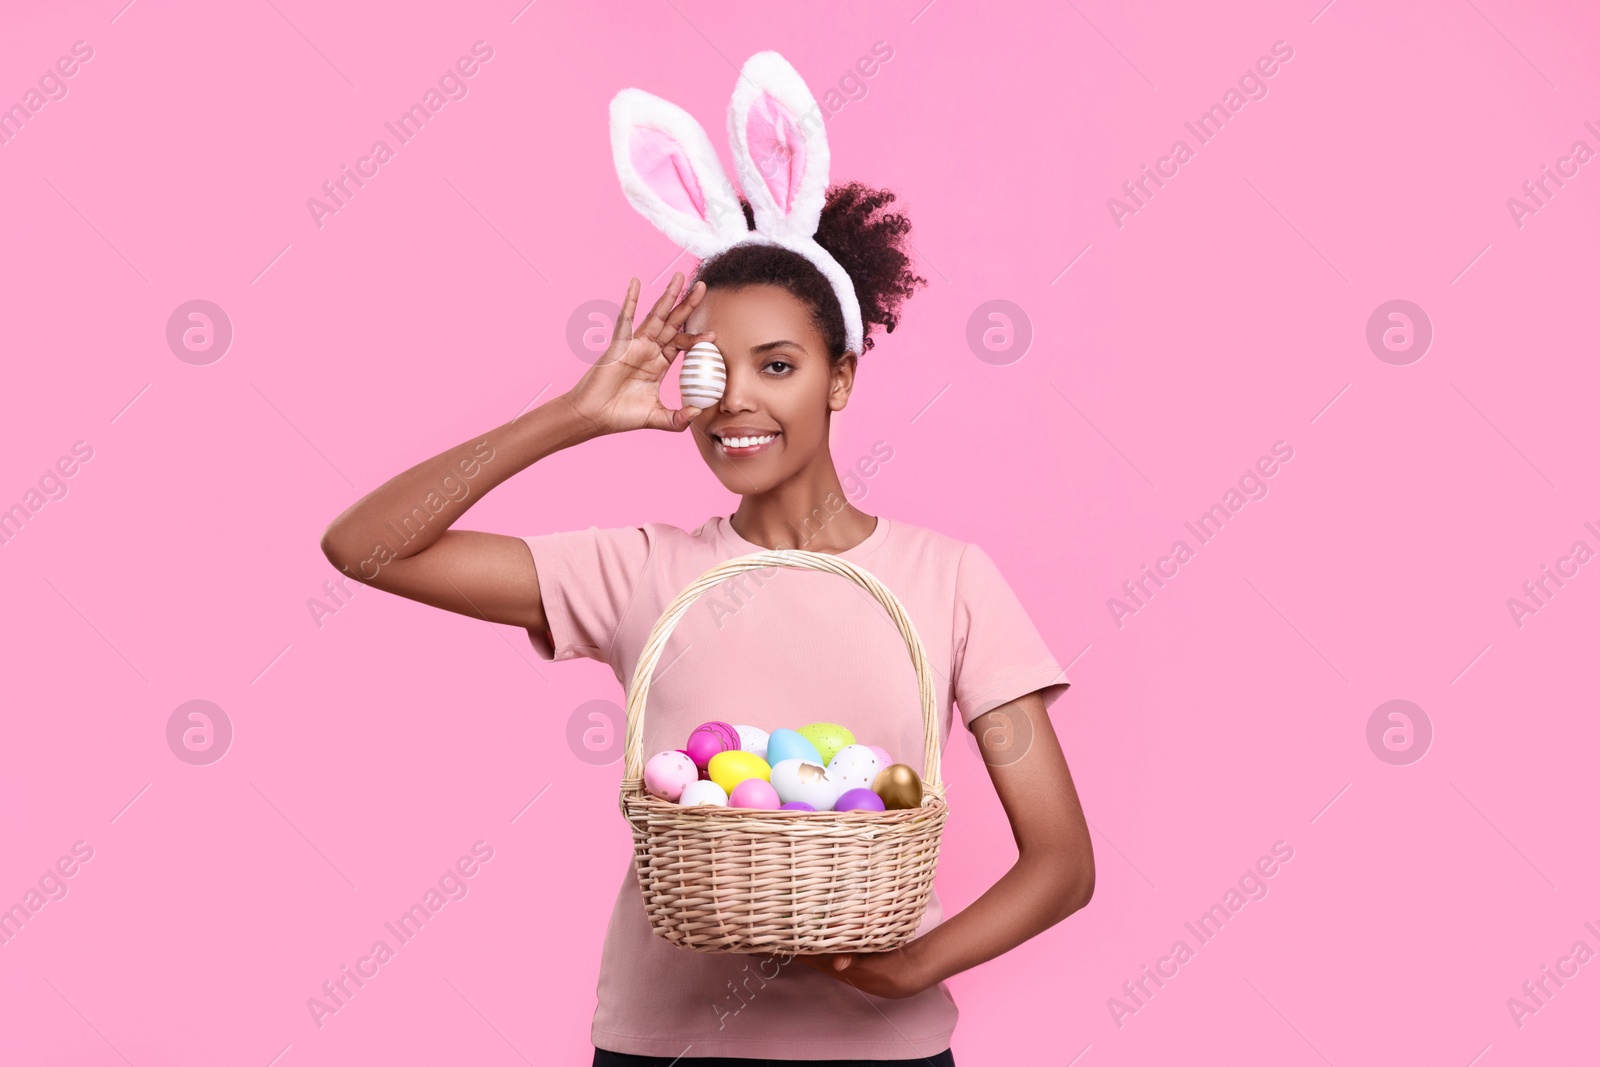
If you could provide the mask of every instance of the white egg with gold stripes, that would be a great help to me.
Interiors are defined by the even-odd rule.
[[[683,405],[704,409],[717,402],[724,393],[726,384],[726,366],[720,350],[709,341],[702,341],[692,346],[684,356],[679,375],[679,390]]]

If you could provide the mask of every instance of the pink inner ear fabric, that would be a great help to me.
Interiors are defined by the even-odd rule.
[[[806,144],[792,115],[770,92],[765,92],[751,108],[746,120],[745,134],[751,157],[780,211],[786,215],[792,210],[805,172],[806,160]]]
[[[706,201],[689,161],[687,152],[675,138],[659,130],[640,126],[632,131],[629,144],[630,158],[636,171],[656,195],[674,209],[701,219],[706,219]]]

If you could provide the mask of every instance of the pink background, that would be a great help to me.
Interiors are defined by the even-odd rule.
[[[387,478],[570,387],[585,368],[566,339],[573,310],[693,265],[623,202],[607,145],[606,102],[629,84],[667,96],[720,132],[738,63],[777,48],[822,98],[883,40],[893,52],[828,118],[835,176],[898,190],[927,286],[867,359],[833,447],[842,468],[883,439],[894,448],[856,506],[983,544],[1012,582],[1076,684],[1053,713],[1094,829],[1099,887],[1089,908],[1016,951],[954,979],[959,1063],[1544,1064],[1574,1057],[1600,1009],[1600,963],[1591,961],[1519,1027],[1506,1002],[1600,925],[1592,695],[1600,564],[1589,562],[1519,628],[1506,602],[1599,526],[1592,307],[1600,163],[1590,162],[1519,228],[1506,202],[1600,124],[1599,17],[1585,4],[1333,2],[836,5],[797,28],[751,3],[418,5],[34,0],[4,6],[0,103],[19,99],[79,39],[95,54],[1,151],[6,369],[0,423],[0,507],[19,502],[78,440],[94,453],[0,550],[7,632],[0,904],[19,900],[80,839],[94,855],[0,952],[0,1062],[24,1064],[586,1063],[599,945],[628,842],[614,799],[621,763],[585,763],[565,740],[576,708],[623,697],[603,665],[538,663],[524,635],[363,588],[319,625],[307,604],[333,574],[317,543],[332,517]],[[459,526],[517,534],[658,520],[691,527],[738,504],[705,470],[688,437],[634,432],[554,456],[477,503]],[[952,913],[980,894],[1014,858],[1007,826],[980,762],[962,742],[946,758],[953,806],[938,883]],[[477,840],[495,853],[433,922],[319,1030],[305,1004]],[[467,87],[319,230],[305,204],[480,38],[495,50]],[[1136,614],[1117,624],[1107,602],[1169,547],[1280,439],[1294,458]],[[221,706],[235,733],[224,759],[194,767],[167,746],[173,709],[196,698]],[[178,360],[164,335],[175,308],[213,300],[234,324],[231,348],[208,366]],[[1421,305],[1435,333],[1422,359],[1394,366],[1367,346],[1368,317],[1394,298]],[[1367,720],[1389,699],[1414,701],[1434,731],[1424,759],[1393,766],[1367,745]],[[1209,945],[1184,930],[1280,840],[1295,854]],[[1184,130],[1279,40],[1294,53],[1208,145]],[[1033,326],[1031,346],[977,358],[966,331],[989,300],[1012,301]],[[1106,203],[1182,136],[1195,155],[1120,228]],[[1183,937],[1196,953],[1137,1013],[1116,1019],[1107,1002]]]

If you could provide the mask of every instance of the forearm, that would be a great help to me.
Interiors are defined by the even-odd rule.
[[[996,957],[1034,937],[1086,905],[1092,892],[1092,862],[1065,851],[1021,856],[1005,875],[968,907],[904,947],[929,988],[955,974]]]
[[[576,409],[565,393],[484,434],[472,438],[398,474],[358,500],[331,522],[322,538],[323,552],[337,564],[364,557],[375,544],[393,542],[393,531],[402,529],[411,535],[401,549],[392,550],[391,559],[407,558],[429,547],[481,497],[502,482],[546,456],[599,435],[601,431]]]

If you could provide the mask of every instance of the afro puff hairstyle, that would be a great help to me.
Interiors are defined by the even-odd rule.
[[[860,304],[863,320],[863,349],[873,349],[872,330],[876,325],[891,333],[899,322],[901,304],[928,281],[912,272],[910,258],[902,248],[910,229],[910,220],[898,212],[879,212],[896,198],[894,193],[854,182],[829,187],[814,238],[849,274]],[[825,276],[804,256],[776,245],[739,244],[711,256],[701,263],[694,277],[709,289],[765,284],[781,287],[811,308],[813,320],[825,339],[831,364],[845,356],[845,329],[839,300]],[[749,230],[755,229],[754,213],[747,199],[739,197]]]

